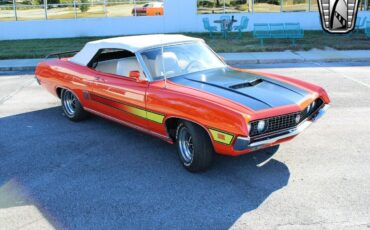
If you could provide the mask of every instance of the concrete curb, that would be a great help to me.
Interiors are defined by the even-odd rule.
[[[244,64],[265,64],[288,63],[318,62],[345,62],[343,61],[352,62],[365,62],[370,61],[370,50],[350,50],[342,51],[332,50],[328,51],[324,50],[313,50],[311,51],[295,51],[273,52],[262,52],[240,53],[225,53],[219,54],[224,58],[227,63],[231,65]]]
[[[272,60],[229,60],[231,61],[225,60],[229,65],[255,64],[270,64],[289,63],[301,63],[320,62],[328,62],[326,63],[335,62],[370,62],[370,58],[329,58],[325,59],[301,59],[277,60],[278,59]]]
[[[9,60],[0,60],[0,71],[33,71],[39,62],[43,61],[45,59],[11,59]]]
[[[226,62],[231,65],[254,64],[265,64],[288,63],[318,62],[370,62],[370,50],[346,50],[342,51],[334,50],[312,50],[310,51],[294,51],[272,52],[260,52],[238,53],[220,53],[219,55],[223,57]],[[0,60],[0,71],[33,71],[38,63],[45,59],[13,59],[11,60]]]
[[[24,67],[0,67],[0,71],[5,71],[3,72],[10,71],[33,71],[35,70],[35,66],[26,66]]]

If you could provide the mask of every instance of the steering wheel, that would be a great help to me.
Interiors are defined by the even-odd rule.
[[[193,68],[199,66],[197,67],[202,66],[202,63],[201,62],[197,60],[194,60],[190,62],[185,68],[185,69],[188,73],[190,69],[191,70]]]

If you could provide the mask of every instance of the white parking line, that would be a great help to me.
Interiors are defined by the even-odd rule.
[[[321,63],[313,62],[313,64],[314,64],[326,70],[326,71],[341,75],[343,77],[347,79],[355,82],[364,86],[368,88],[370,88],[370,85],[357,79],[344,74],[340,72],[335,71],[322,65]]]
[[[23,89],[28,86],[35,82],[35,80],[36,79],[32,78],[30,79],[24,83],[19,87],[15,90],[9,94],[1,98],[0,99],[0,105],[4,103],[15,95]]]

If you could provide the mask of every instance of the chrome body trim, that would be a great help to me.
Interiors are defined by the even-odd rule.
[[[169,137],[152,131],[135,125],[121,120],[115,118],[110,116],[88,108],[83,108],[87,111],[102,117],[113,121],[118,123],[138,130],[143,132],[160,138],[170,143],[173,143],[173,140]]]

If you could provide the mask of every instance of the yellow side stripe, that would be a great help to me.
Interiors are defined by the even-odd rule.
[[[148,120],[162,124],[165,116],[162,114],[149,111],[133,106],[128,105],[124,103],[100,96],[99,95],[91,94],[91,99],[97,102],[110,107],[123,111]]]
[[[128,112],[132,114],[140,117],[145,118],[147,117],[146,112],[145,110],[139,109],[135,107],[127,106],[126,105],[127,109],[127,113]]]
[[[216,130],[212,129],[209,129],[210,132],[214,141],[229,145],[232,141],[234,137],[233,135]]]
[[[158,123],[163,123],[164,115],[159,114],[147,111],[147,119]]]
[[[135,115],[149,120],[155,122],[162,124],[164,119],[164,115],[163,115],[148,111],[134,107],[130,106],[127,106],[127,112],[128,112]]]

